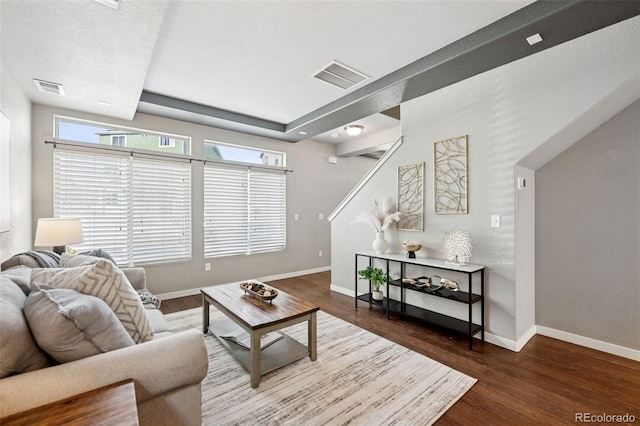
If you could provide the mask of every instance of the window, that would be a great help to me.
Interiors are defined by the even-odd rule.
[[[114,146],[125,147],[126,145],[126,136],[124,135],[111,135],[111,145]]]
[[[204,140],[204,154],[205,158],[218,159],[228,161],[283,167],[285,167],[285,153],[281,152],[264,150],[242,146]]]
[[[159,137],[159,147],[164,148],[168,148],[175,147],[175,139],[168,137],[164,136],[160,136],[162,137]]]
[[[80,217],[83,223],[84,241],[79,247],[85,249],[102,248],[111,254],[118,264],[131,266],[135,264],[190,260],[191,256],[191,165],[187,163],[143,159],[133,156],[108,155],[69,151],[57,148],[54,152],[54,216],[59,217]]]
[[[54,117],[55,125],[55,138],[90,144],[105,144],[114,146],[157,151],[175,154],[190,155],[191,138],[184,136],[158,133],[140,129],[129,128],[102,123],[59,116]]]
[[[204,224],[204,257],[216,257],[233,255],[262,253],[283,250],[286,244],[286,176],[284,171],[275,171],[244,167],[232,167],[225,165],[204,165]]]

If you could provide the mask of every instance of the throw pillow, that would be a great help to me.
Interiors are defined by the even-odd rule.
[[[70,268],[82,266],[86,266],[93,265],[98,262],[102,258],[96,256],[79,254],[63,253],[61,257],[60,264],[60,268]]]
[[[0,378],[48,367],[52,363],[45,352],[40,349],[34,340],[22,310],[25,301],[27,298],[22,289],[3,274],[0,278]]]
[[[84,255],[102,258],[104,258],[111,261],[112,262],[117,266],[116,262],[110,254],[104,250],[100,249],[96,249],[94,250],[81,252],[78,254],[83,255]]]
[[[54,288],[50,290],[40,289],[37,283],[32,283],[32,290],[24,304],[23,311],[38,345],[56,360],[61,363],[69,362],[106,352],[134,345],[133,341],[108,305],[100,298],[80,293],[75,290]]]
[[[153,331],[140,298],[122,271],[108,260],[100,259],[93,265],[62,269],[53,269],[45,268],[32,270],[31,281],[45,282],[53,287],[71,289],[100,298],[108,304],[116,315],[135,343],[145,342],[153,339]]]

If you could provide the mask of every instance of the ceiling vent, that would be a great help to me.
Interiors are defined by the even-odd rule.
[[[63,96],[65,96],[64,90],[62,85],[60,84],[39,80],[34,78],[33,80],[36,86],[40,92],[43,92]]]
[[[334,61],[317,73],[314,77],[325,82],[346,90],[363,81],[368,79],[369,77],[362,73],[344,65],[336,61]]]
[[[119,0],[93,0],[101,4],[117,10],[119,7]]]

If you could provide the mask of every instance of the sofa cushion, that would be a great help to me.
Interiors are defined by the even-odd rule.
[[[91,255],[63,253],[60,260],[60,268],[70,268],[82,266],[86,266],[93,265],[103,258]]]
[[[116,315],[135,343],[145,342],[153,339],[153,332],[140,298],[121,270],[108,260],[100,259],[94,265],[84,266],[74,268],[56,269],[47,268],[41,269],[33,269],[31,275],[31,281],[42,282],[57,288],[73,289],[82,293],[98,297],[105,301],[111,308]]]
[[[0,378],[12,375],[35,370],[46,367],[52,364],[47,354],[40,349],[34,340],[22,310],[25,301],[27,297],[21,289],[3,273],[0,277]]]
[[[9,269],[1,273],[4,277],[9,279],[21,289],[26,297],[30,293],[31,289],[30,284],[31,272],[31,268],[24,266],[17,266]]]
[[[102,299],[72,290],[55,288],[51,289],[41,289],[37,283],[32,283],[32,291],[25,301],[23,311],[38,345],[57,361],[63,363],[134,345],[133,341],[112,310]]]

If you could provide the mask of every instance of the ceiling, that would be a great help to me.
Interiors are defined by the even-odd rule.
[[[0,0],[2,64],[34,102],[130,120],[137,111],[296,142],[307,137],[338,144],[347,140],[343,126],[355,122],[365,126],[365,135],[399,125],[397,120],[380,113],[407,100],[638,14],[640,2],[595,2],[465,1],[279,1],[101,0],[56,1]],[[345,91],[312,76],[335,60],[368,76],[366,80]],[[37,91],[33,78],[64,85],[65,97]],[[523,38],[540,31],[545,42],[530,47]]]

